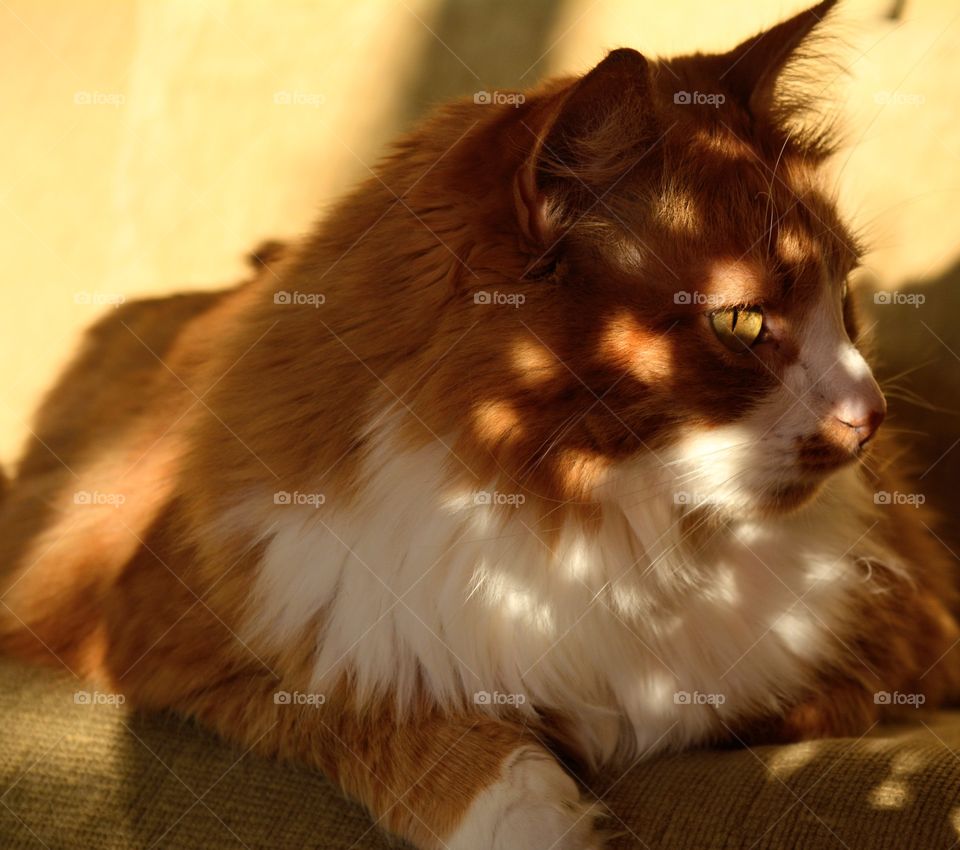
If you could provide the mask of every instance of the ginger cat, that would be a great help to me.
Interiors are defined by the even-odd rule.
[[[786,97],[777,85],[834,4],[828,0],[725,53],[653,61],[628,48],[614,51],[583,77],[550,81],[518,98],[448,104],[400,142],[372,179],[355,188],[301,245],[266,247],[249,281],[220,292],[129,304],[101,320],[38,414],[36,433],[0,506],[0,649],[101,681],[140,708],[178,711],[257,751],[314,765],[365,806],[381,826],[424,850],[584,850],[603,846],[595,807],[560,762],[593,768],[697,743],[860,733],[903,697],[936,705],[956,695],[959,677],[955,581],[916,509],[875,497],[904,489],[886,473],[877,439],[886,403],[858,346],[860,330],[845,284],[862,251],[817,179],[830,147],[824,134],[802,130],[803,99]]]

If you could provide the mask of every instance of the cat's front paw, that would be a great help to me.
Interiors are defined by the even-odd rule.
[[[573,779],[547,751],[533,746],[525,746],[514,751],[505,762],[499,779],[487,787],[474,799],[458,827],[446,843],[448,850],[601,850],[605,845],[601,834],[596,829],[595,822],[605,814],[601,805],[584,801]]]

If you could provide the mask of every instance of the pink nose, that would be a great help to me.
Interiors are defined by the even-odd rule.
[[[847,439],[854,438],[858,447],[863,447],[876,433],[885,418],[886,411],[884,403],[859,416],[834,417],[837,423],[844,428],[847,434]]]

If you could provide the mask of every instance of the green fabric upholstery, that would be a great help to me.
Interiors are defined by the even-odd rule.
[[[231,848],[378,850],[397,846],[374,828],[362,808],[343,800],[324,778],[297,766],[273,763],[227,745],[189,723],[171,717],[139,716],[124,706],[77,703],[75,693],[85,687],[68,676],[3,662],[0,674],[0,848],[84,848]],[[872,848],[947,848],[957,845],[960,825],[960,712],[919,715],[909,725],[880,728],[860,740],[838,739],[755,749],[704,750],[662,757],[636,766],[623,777],[606,776],[593,785],[615,815],[614,828],[624,833],[613,842],[613,848]]]

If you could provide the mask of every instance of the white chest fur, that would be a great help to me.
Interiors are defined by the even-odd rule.
[[[798,693],[810,664],[822,661],[843,636],[852,594],[867,580],[855,561],[878,554],[871,549],[868,512],[849,508],[853,500],[870,506],[870,496],[853,472],[838,475],[818,502],[789,518],[721,527],[699,550],[684,541],[673,498],[650,485],[651,498],[604,501],[600,526],[589,531],[571,520],[550,545],[533,531],[537,524],[529,506],[510,504],[509,494],[451,493],[447,471],[452,458],[439,444],[414,452],[400,450],[385,431],[369,460],[369,476],[360,505],[343,511],[332,493],[319,505],[277,505],[274,529],[254,594],[252,628],[276,644],[297,639],[320,611],[326,627],[316,653],[314,688],[319,691],[350,669],[362,695],[390,689],[403,706],[417,687],[425,686],[441,704],[471,703],[481,710],[559,708],[575,722],[585,746],[597,761],[694,742],[732,722]]]

